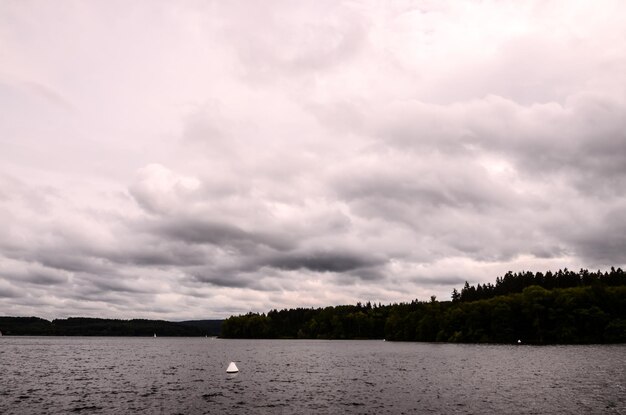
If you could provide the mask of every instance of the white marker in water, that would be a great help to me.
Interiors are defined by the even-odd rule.
[[[230,363],[228,367],[226,372],[229,373],[237,373],[239,370],[236,365],[235,362],[230,362]]]
[[[517,343],[520,344],[521,344],[521,340],[518,339]]]

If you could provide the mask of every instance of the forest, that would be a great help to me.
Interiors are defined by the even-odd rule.
[[[160,336],[217,336],[220,332],[222,320],[198,320],[178,322],[172,322],[160,320],[152,320],[140,319],[128,320],[108,319],[75,317],[64,319],[57,319],[50,321],[36,317],[0,317],[0,331],[5,335],[45,335],[68,336],[152,336],[156,334]]]
[[[622,269],[611,268],[609,272],[570,271],[566,269],[553,273],[508,273],[491,284],[472,286],[467,283],[460,291],[454,289],[450,301],[439,301],[433,296],[427,301],[414,300],[410,302],[385,305],[366,303],[313,309],[301,308],[270,311],[266,314],[253,313],[227,318],[222,325],[222,338],[354,339],[383,339],[401,341],[503,343],[554,344],[626,343],[626,276]]]

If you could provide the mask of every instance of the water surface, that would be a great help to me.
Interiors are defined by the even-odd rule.
[[[626,346],[523,346],[402,343],[375,341],[233,340],[197,338],[136,338],[12,337],[0,337],[0,414],[124,413],[211,414],[319,413],[324,414],[351,413],[368,414],[434,413],[449,414],[626,414]],[[241,372],[235,375],[225,374],[230,360],[236,361]]]

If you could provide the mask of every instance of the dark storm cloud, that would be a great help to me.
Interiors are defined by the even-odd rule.
[[[231,265],[219,265],[207,264],[203,266],[192,267],[187,270],[187,273],[193,281],[204,283],[208,283],[214,286],[220,287],[241,288],[249,287],[258,283],[258,277],[246,271],[254,270],[254,268],[246,269],[239,264]]]
[[[380,269],[388,262],[378,254],[365,252],[361,253],[350,252],[340,249],[329,251],[312,249],[293,252],[281,252],[268,255],[263,254],[234,257],[220,265],[193,267],[188,268],[187,273],[196,281],[208,283],[221,287],[251,288],[262,291],[275,290],[280,285],[267,279],[277,278],[282,281],[285,277],[275,271],[281,272],[304,271],[311,273],[334,273],[342,276],[339,283],[344,284],[348,281],[365,280],[370,281],[381,280],[385,278],[385,273]]]
[[[381,282],[388,278],[388,274],[381,265],[385,265],[381,263],[376,265],[368,267],[363,268],[359,268],[352,270],[347,274],[343,274],[336,279],[345,279],[343,275],[349,275],[355,277],[356,280],[361,281],[374,282],[379,281]]]
[[[318,252],[312,251],[313,252],[297,253],[275,257],[264,263],[268,266],[284,270],[292,270],[305,269],[316,272],[337,272],[341,273],[351,271],[383,264],[384,261],[373,257],[373,253],[360,255],[338,251],[326,252],[322,251]]]

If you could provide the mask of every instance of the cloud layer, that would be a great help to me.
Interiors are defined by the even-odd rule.
[[[376,2],[189,2],[176,5],[164,2],[97,2],[3,3],[0,12],[0,226],[0,314],[54,317],[76,315],[133,318],[208,318],[275,308],[353,303],[357,301],[391,302],[446,297],[465,282],[487,282],[509,270],[625,266],[626,254],[626,33],[623,28],[626,6],[618,1],[574,5],[570,2],[406,2],[387,5]]]

